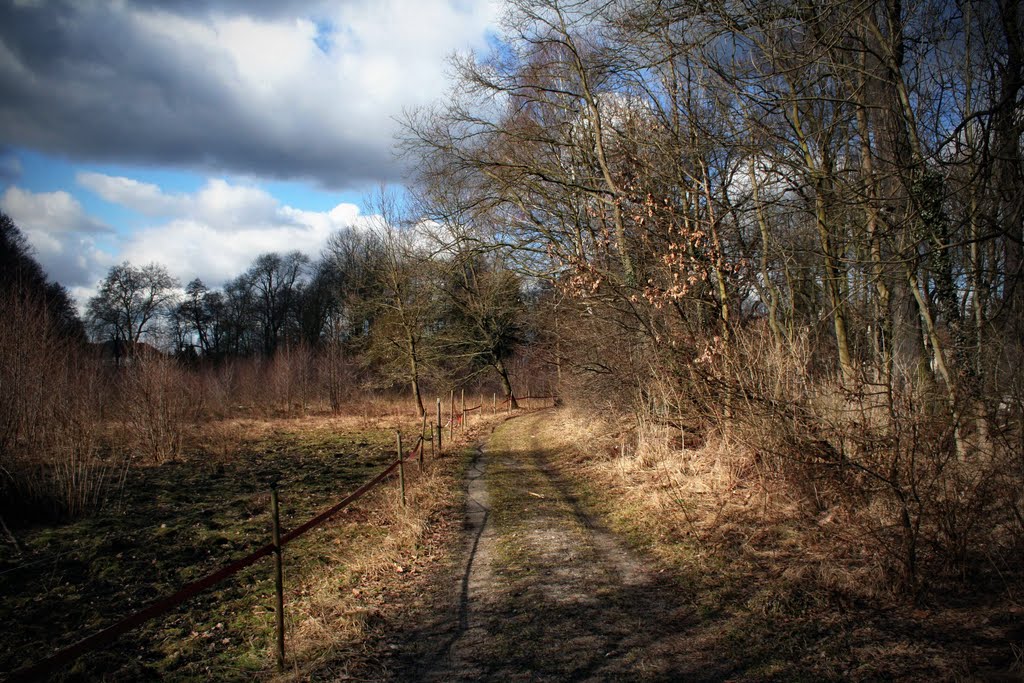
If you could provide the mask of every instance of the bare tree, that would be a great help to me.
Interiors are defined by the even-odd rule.
[[[904,589],[920,586],[922,537],[959,554],[976,474],[963,462],[1007,462],[1009,451],[994,444],[992,427],[1021,380],[1021,198],[1024,73],[1024,12],[1018,2],[795,2],[516,0],[508,4],[501,47],[491,55],[459,57],[453,64],[458,84],[446,102],[408,115],[406,150],[415,156],[431,219],[464,230],[478,255],[508,249],[510,265],[558,290],[558,363],[573,370],[575,385],[589,392],[625,392],[644,415],[689,415],[729,430],[766,407],[800,429],[778,440],[827,442],[845,474],[852,468],[877,484],[864,497],[880,496],[894,516],[882,532]],[[794,368],[822,395],[834,395],[835,412],[821,414],[801,390],[786,396]],[[949,438],[912,440],[937,415],[944,415]],[[760,366],[751,358],[762,339],[770,339],[772,366]],[[861,421],[853,438],[846,415],[856,412],[887,417]],[[997,514],[1020,521],[1015,504],[1004,496]]]
[[[126,262],[112,268],[100,286],[99,293],[87,303],[87,316],[91,329],[98,338],[109,340],[113,345],[115,356],[119,359],[124,352],[131,353],[135,345],[146,335],[152,333],[154,323],[167,312],[174,301],[177,282],[162,265],[154,263],[138,268]]]
[[[518,405],[511,381],[507,363],[526,339],[526,306],[522,299],[522,278],[503,266],[499,258],[472,250],[456,253],[444,266],[443,289],[445,294],[444,335],[446,339],[444,347],[449,355],[463,360],[472,374],[484,370],[493,370],[500,382],[507,400],[515,409]]]
[[[254,295],[264,354],[268,356],[272,355],[281,341],[288,325],[297,326],[302,289],[310,262],[309,257],[296,250],[283,256],[276,253],[266,253],[257,257],[246,275],[246,280]]]
[[[381,190],[371,200],[376,216],[375,222],[371,227],[380,250],[369,269],[373,289],[364,303],[370,313],[368,357],[380,364],[378,369],[388,377],[408,383],[418,414],[424,414],[421,383],[425,373],[438,359],[433,330],[438,311],[437,292],[433,269],[417,243],[417,235],[410,223],[400,218],[396,197]]]

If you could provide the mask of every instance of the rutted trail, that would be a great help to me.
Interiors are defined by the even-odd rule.
[[[450,595],[446,618],[435,612],[433,626],[400,636],[402,653],[396,656],[386,677],[396,680],[466,681],[475,680],[648,680],[721,678],[723,670],[710,671],[688,655],[684,634],[692,624],[692,610],[678,588],[651,571],[618,540],[587,516],[553,466],[543,436],[550,423],[550,412],[541,412],[514,419],[499,427],[471,465],[467,478],[465,555]]]

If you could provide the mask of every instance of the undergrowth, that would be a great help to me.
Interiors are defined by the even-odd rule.
[[[758,454],[729,436],[712,432],[682,434],[678,428],[594,416],[592,412],[565,409],[546,438],[561,448],[559,467],[581,491],[587,506],[660,566],[673,572],[694,599],[693,610],[726,648],[721,656],[747,662],[754,678],[875,679],[968,679],[1021,674],[1019,651],[1022,643],[1019,569],[997,573],[998,581],[951,584],[912,599],[893,587],[887,564],[879,557],[873,536],[866,532],[868,512],[841,506],[813,507],[813,493],[792,485],[783,474],[758,464]]]

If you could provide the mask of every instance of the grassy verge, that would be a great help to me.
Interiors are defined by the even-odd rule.
[[[325,596],[324,606],[357,622],[344,633],[322,630],[310,633],[313,655],[288,674],[294,680],[406,680],[401,671],[417,670],[435,655],[456,621],[453,591],[463,567],[465,492],[465,473],[477,454],[477,444],[484,439],[498,420],[489,418],[475,421],[465,433],[456,432],[453,443],[445,432],[445,454],[429,465],[423,474],[411,468],[408,507],[401,509],[393,496],[375,505],[380,515],[378,522],[387,532],[378,543],[349,544],[349,552],[361,558],[341,595],[312,591]]]

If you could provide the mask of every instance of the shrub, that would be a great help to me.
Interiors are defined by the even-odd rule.
[[[160,353],[151,351],[136,354],[122,373],[122,410],[126,424],[140,452],[152,462],[158,463],[181,456],[186,430],[201,416],[203,404],[199,381],[194,375],[180,366],[176,360]]]
[[[61,334],[43,302],[13,294],[0,298],[0,491],[4,515],[27,519],[39,515],[78,515],[99,507],[109,484],[117,480],[122,469],[117,458],[102,452],[100,439],[101,407],[108,391],[97,363],[86,355],[79,343]]]

